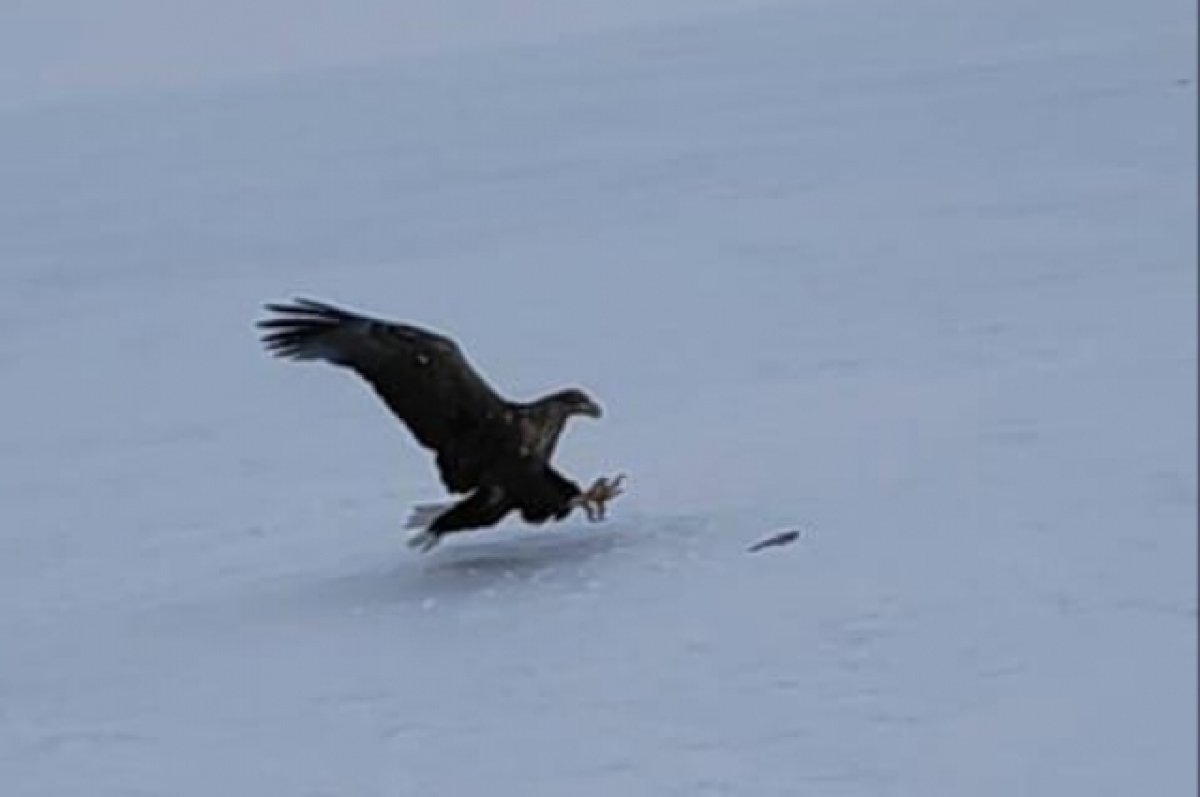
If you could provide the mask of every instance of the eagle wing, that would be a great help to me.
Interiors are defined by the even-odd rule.
[[[521,445],[509,406],[473,368],[453,339],[419,327],[372,318],[316,301],[298,298],[294,303],[265,305],[275,316],[258,322],[265,347],[276,356],[297,360],[321,360],[352,369],[364,378],[422,445],[436,452],[439,470],[446,487],[454,492],[465,492],[479,486],[491,464],[517,455]]]

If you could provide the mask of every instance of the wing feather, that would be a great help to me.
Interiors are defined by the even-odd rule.
[[[508,403],[500,397],[466,359],[459,346],[450,338],[418,326],[382,320],[309,299],[297,299],[291,303],[273,303],[265,306],[274,315],[258,322],[266,349],[277,356],[295,360],[321,360],[352,369],[364,378],[422,445],[435,451],[444,484],[458,493],[475,488],[490,461],[514,455],[520,446]]]

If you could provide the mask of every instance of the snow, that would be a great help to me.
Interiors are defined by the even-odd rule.
[[[313,0],[179,0],[104,0],[40,0],[5,3],[0,20],[0,52],[4,52],[4,68],[0,73],[0,107],[91,93],[185,87],[302,70],[368,65],[411,55],[447,54],[541,42],[583,33],[625,28],[656,21],[677,20],[769,4],[772,0],[646,0],[598,3],[591,0],[458,0],[451,4],[435,0],[340,0],[336,3]]]
[[[1194,9],[1175,2],[918,0],[905,4],[812,0],[508,47],[468,50],[371,66],[10,108],[0,114],[0,361],[6,403],[0,448],[0,792],[25,797],[135,795],[1049,795],[1188,795],[1196,792],[1196,110]],[[334,368],[273,363],[261,353],[251,325],[262,301],[308,295],[450,331],[495,384],[517,398],[578,382],[605,404],[606,418],[569,428],[557,462],[579,481],[626,470],[632,483],[605,524],[501,529],[456,537],[425,557],[404,547],[403,521],[410,505],[441,497],[430,463],[362,385]],[[803,531],[796,544],[747,554],[754,541],[791,527]]]

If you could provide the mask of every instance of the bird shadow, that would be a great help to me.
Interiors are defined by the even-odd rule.
[[[438,575],[465,571],[470,573],[499,571],[506,572],[528,572],[540,570],[565,562],[574,562],[606,553],[619,545],[616,535],[609,531],[552,532],[522,539],[499,539],[486,542],[472,542],[448,546],[440,551],[435,551],[432,559],[424,569],[426,573]]]
[[[506,592],[555,584],[566,587],[589,578],[592,568],[624,546],[617,530],[576,532],[567,531],[546,532],[519,539],[510,536],[486,541],[458,542],[450,540],[428,555],[408,555],[401,561],[386,567],[328,577],[308,585],[309,595],[326,604],[350,604],[356,607],[406,604],[427,607],[432,603],[462,601],[502,590]]]

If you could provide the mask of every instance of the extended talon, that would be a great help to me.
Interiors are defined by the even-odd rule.
[[[606,503],[623,493],[624,474],[619,474],[611,480],[605,477],[598,477],[588,489],[580,496],[579,505],[583,507],[589,521],[596,522],[604,519],[606,514]]]

